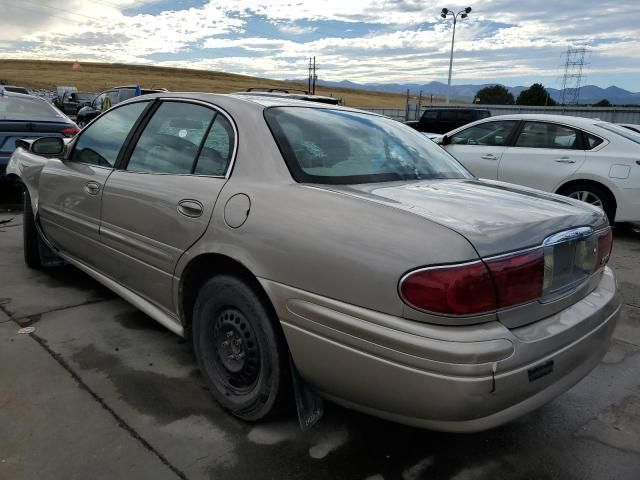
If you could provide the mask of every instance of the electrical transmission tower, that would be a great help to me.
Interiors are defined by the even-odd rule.
[[[586,47],[577,47],[579,48],[568,47],[567,52],[562,56],[565,56],[565,63],[564,74],[562,82],[561,101],[563,105],[573,105],[578,104],[581,86],[584,82],[585,76],[583,73],[583,69],[586,64],[585,59],[587,52]]]

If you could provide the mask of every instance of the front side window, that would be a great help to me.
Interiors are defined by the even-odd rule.
[[[454,144],[474,145],[497,146],[505,145],[509,137],[517,125],[517,121],[510,120],[508,121],[495,121],[478,124],[460,131],[452,135],[449,143]]]
[[[418,179],[473,178],[455,159],[420,133],[395,121],[377,116],[331,109],[296,107],[273,107],[265,110],[265,118],[296,181],[332,184],[346,184]]]
[[[202,142],[215,115],[215,111],[199,105],[175,102],[164,102],[159,107],[145,128],[131,156],[127,166],[128,171],[151,173],[176,174],[191,174]]]
[[[440,113],[440,120],[444,122],[454,122],[456,119],[456,112],[452,110],[442,110]]]
[[[105,167],[113,167],[120,151],[131,129],[149,102],[138,102],[123,106],[106,113],[95,121],[81,133],[74,147],[70,160],[87,164]]]
[[[98,97],[97,96],[93,102],[93,108],[97,110],[102,110],[102,106],[106,97],[107,93],[102,93]]]
[[[541,122],[524,122],[523,128],[519,134],[514,146],[517,147],[559,149],[581,149],[580,137],[577,130],[563,125]]]

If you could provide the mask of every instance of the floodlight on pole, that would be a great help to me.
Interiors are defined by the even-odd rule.
[[[450,104],[450,92],[451,86],[452,66],[453,58],[455,35],[455,31],[458,18],[459,17],[462,19],[467,18],[469,13],[473,10],[471,7],[467,7],[455,14],[451,9],[442,8],[440,16],[445,19],[450,15],[453,19],[453,26],[451,46],[449,69],[448,80],[447,92],[446,97],[446,104]]]

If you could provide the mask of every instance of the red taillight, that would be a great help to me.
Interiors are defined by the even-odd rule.
[[[407,275],[400,283],[400,290],[403,300],[414,308],[431,312],[452,315],[466,315],[495,310],[497,306],[495,291],[489,272],[483,262],[477,261],[460,265],[426,268]]]
[[[403,300],[412,307],[421,310],[448,315],[468,315],[479,314],[537,299],[542,296],[544,273],[544,259],[542,248],[530,252],[492,260],[485,262],[479,261],[458,265],[426,268],[406,275],[400,284],[400,290]]]
[[[499,308],[520,304],[541,297],[543,288],[544,274],[544,259],[543,250],[540,248],[526,253],[487,261],[487,265],[495,283]]]
[[[61,130],[61,133],[66,136],[70,137],[73,136],[79,132],[80,132],[80,129],[76,127],[69,127]]]
[[[610,257],[612,249],[613,238],[612,237],[612,230],[610,227],[605,230],[598,233],[598,264],[596,268],[604,267],[608,261]]]

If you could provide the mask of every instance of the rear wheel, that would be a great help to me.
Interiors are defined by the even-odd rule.
[[[28,190],[25,187],[23,195],[23,210],[24,214],[23,223],[23,250],[25,263],[31,268],[38,269],[42,267],[42,261],[40,253],[40,244],[41,240],[37,231],[34,218],[31,200]]]
[[[244,420],[256,421],[280,412],[287,403],[290,380],[287,349],[281,332],[276,326],[277,320],[253,289],[240,279],[233,276],[224,275],[212,278],[201,288],[195,303],[193,318],[193,340],[196,357],[209,389],[220,404],[236,416]]]
[[[568,197],[582,201],[601,208],[606,214],[611,224],[613,224],[615,217],[615,202],[610,192],[605,188],[598,185],[587,183],[577,183],[561,189],[559,193]]]

